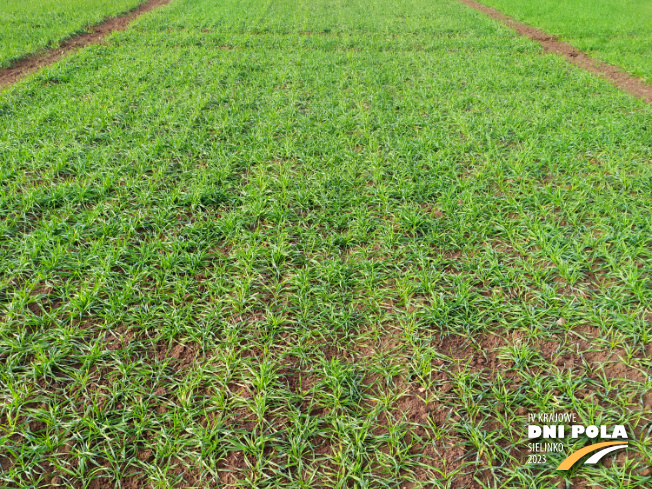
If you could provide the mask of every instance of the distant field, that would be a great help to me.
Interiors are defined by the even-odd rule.
[[[132,488],[371,489],[649,488],[652,331],[652,188],[651,107],[557,57],[484,15],[453,0],[175,0],[106,42],[80,51],[0,94],[0,487]],[[565,453],[551,453],[544,465],[527,459],[527,414],[575,412],[581,420],[625,425],[631,445],[607,464],[555,472]],[[575,450],[592,440],[581,438],[567,442]]]
[[[41,1],[27,0],[2,0],[0,4],[0,67],[5,67],[13,60],[34,52],[48,46],[55,45],[60,41],[90,25],[96,24],[105,18],[117,15],[138,6],[144,0],[45,0]]]
[[[652,0],[571,0],[567,1],[547,0],[480,0],[480,3],[493,7],[523,22],[542,29],[559,37],[592,56],[608,63],[623,67],[628,72],[652,82]]]

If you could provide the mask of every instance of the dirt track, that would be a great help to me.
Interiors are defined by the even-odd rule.
[[[71,51],[75,51],[88,45],[100,43],[107,36],[116,31],[125,30],[132,21],[141,15],[168,3],[171,0],[148,0],[131,11],[119,16],[110,18],[101,23],[91,27],[91,31],[76,35],[62,42],[57,49],[49,49],[26,57],[14,63],[8,68],[0,69],[0,89],[14,84],[26,75],[36,72],[42,67],[55,63]]]
[[[492,8],[483,5],[473,0],[458,0],[462,3],[482,12],[492,18],[498,20],[515,31],[520,35],[527,37],[537,42],[547,51],[560,55],[572,64],[592,73],[599,75],[608,80],[617,87],[652,104],[652,86],[641,79],[632,76],[626,73],[619,68],[605,63],[591,57],[567,43],[560,41],[555,37],[548,34],[543,31],[516,21],[510,17]]]

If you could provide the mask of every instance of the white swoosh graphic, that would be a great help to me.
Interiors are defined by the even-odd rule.
[[[603,449],[599,451],[590,457],[584,464],[596,464],[602,458],[610,452],[624,448],[627,448],[628,445],[614,445],[616,446],[611,446]]]

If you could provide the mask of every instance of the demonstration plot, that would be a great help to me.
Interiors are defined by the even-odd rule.
[[[648,83],[652,83],[652,3],[647,0],[610,0],[597,2],[590,0],[577,0],[561,2],[553,0],[530,0],[526,2],[515,0],[479,0],[482,4],[493,7],[518,20],[537,27],[570,43],[580,50],[605,62],[621,67],[633,75],[644,78]]]
[[[112,487],[379,487],[423,488],[624,487],[649,483],[651,319],[651,107],[561,60],[471,9],[449,0],[346,2],[176,0],[105,44],[88,48],[0,95],[0,306],[0,438],[1,481],[5,486]],[[574,414],[585,430],[573,438],[542,440],[555,446],[544,454],[529,446],[528,425],[554,425],[540,413]],[[596,463],[555,470],[575,452],[594,442],[592,425],[612,435],[626,429],[627,447]]]
[[[96,24],[109,17],[115,16],[138,6],[144,0],[41,0],[37,2],[32,0],[4,0],[0,5],[0,69],[9,66],[11,62],[48,47],[56,47],[60,41],[82,31],[90,25]]]

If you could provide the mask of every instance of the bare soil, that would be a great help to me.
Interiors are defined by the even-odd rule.
[[[37,71],[44,66],[50,65],[58,61],[68,54],[89,45],[101,43],[105,37],[114,32],[125,30],[131,22],[143,14],[170,2],[170,0],[148,0],[136,8],[120,16],[109,18],[101,23],[91,27],[89,32],[80,33],[62,42],[58,48],[50,49],[30,55],[17,61],[7,68],[0,69],[0,89],[13,85],[22,78]]]
[[[631,76],[620,68],[600,61],[591,57],[567,43],[560,41],[555,37],[543,31],[519,22],[504,14],[492,8],[483,5],[473,0],[459,0],[460,2],[481,12],[511,28],[519,34],[537,42],[547,51],[560,55],[573,65],[600,76],[608,80],[614,85],[630,94],[652,104],[652,86],[641,79]]]

